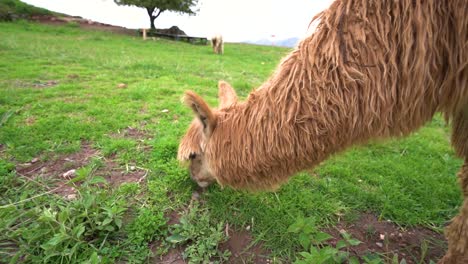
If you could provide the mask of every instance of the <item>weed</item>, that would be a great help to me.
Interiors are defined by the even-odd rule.
[[[315,224],[315,220],[312,218],[298,218],[297,221],[288,228],[288,232],[294,233],[299,235],[298,239],[300,244],[304,249],[308,249],[311,245],[311,244],[316,245],[323,245],[324,242],[332,238],[329,234],[322,232],[318,230]]]
[[[108,192],[98,189],[91,189],[81,192],[77,199],[68,203],[50,194],[42,199],[4,208],[2,214],[5,219],[10,219],[2,225],[1,232],[4,240],[13,242],[18,249],[8,262],[13,263],[19,259],[29,262],[35,262],[72,263],[86,261],[92,261],[97,255],[103,263],[111,262],[109,258],[101,255],[101,249],[117,242],[122,224],[123,215],[126,210],[125,203],[122,199],[109,199]]]
[[[208,211],[200,208],[198,204],[194,204],[187,214],[183,215],[180,219],[180,224],[176,224],[171,227],[171,236],[167,237],[167,241],[175,245],[185,244],[186,246],[183,256],[191,263],[218,263],[221,261],[226,260],[230,255],[229,251],[220,252],[218,248],[219,244],[227,240],[227,238],[224,233],[224,222],[214,223],[210,219]]]
[[[163,212],[150,207],[143,207],[138,210],[138,212],[133,220],[126,228],[127,238],[123,243],[123,249],[127,252],[123,258],[132,263],[138,263],[143,262],[149,258],[152,254],[148,245],[153,241],[157,240],[160,241],[167,235],[167,220],[164,216]]]
[[[344,232],[341,233],[343,240],[339,240],[336,244],[336,247],[326,245],[325,242],[333,237],[327,233],[318,230],[313,218],[298,218],[297,221],[288,228],[288,232],[298,234],[298,239],[303,249],[308,250],[308,251],[299,252],[301,259],[296,260],[295,264],[315,263],[319,264],[326,263],[343,263],[344,261],[349,259],[349,263],[358,263],[356,257],[350,257],[349,251],[349,247],[359,245],[361,241],[354,239],[348,234]]]
[[[156,238],[162,237],[166,235],[165,233],[167,229],[166,226],[167,220],[166,220],[162,211],[154,211],[148,208],[141,208],[138,213],[136,217],[133,221],[128,228],[128,235],[130,243],[141,244],[144,242],[148,243],[152,241]]]
[[[376,232],[377,232],[374,226],[370,224],[371,225],[367,225],[365,231],[366,238],[368,239],[374,236],[375,236]]]

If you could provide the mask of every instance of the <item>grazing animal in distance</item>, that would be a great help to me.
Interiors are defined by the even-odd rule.
[[[216,54],[223,54],[224,52],[224,45],[222,36],[220,34],[216,34],[218,35],[213,36],[211,40],[211,44],[214,52]]]
[[[445,232],[449,248],[439,263],[468,263],[468,0],[439,1],[405,0],[397,1],[337,0],[312,20],[318,24],[316,30],[306,38],[281,62],[276,71],[265,83],[250,93],[244,102],[238,102],[234,90],[225,82],[219,82],[219,107],[212,110],[201,97],[192,91],[186,91],[183,101],[196,115],[179,145],[178,160],[190,162],[190,175],[200,186],[205,187],[213,182],[238,189],[262,190],[276,188],[297,172],[314,167],[332,155],[353,145],[365,143],[371,139],[407,136],[430,121],[436,112],[441,112],[452,125],[452,144],[457,155],[465,161],[458,174],[463,196],[463,201],[458,215],[454,217]]]

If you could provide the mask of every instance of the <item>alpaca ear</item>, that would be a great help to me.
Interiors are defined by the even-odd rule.
[[[220,80],[218,84],[219,92],[218,91],[219,101],[219,107],[222,108],[227,107],[237,102],[237,96],[235,91],[232,86],[228,83],[224,81]]]
[[[198,95],[192,91],[186,91],[183,100],[184,104],[185,104],[192,109],[195,115],[201,122],[203,126],[203,131],[206,136],[210,136],[215,127],[216,123],[216,118],[214,114],[206,102]]]

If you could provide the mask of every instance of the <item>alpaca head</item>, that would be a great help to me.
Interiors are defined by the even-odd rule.
[[[237,97],[235,92],[229,84],[223,81],[219,81],[219,109],[211,109],[205,101],[198,95],[191,91],[187,91],[183,99],[184,104],[191,108],[195,116],[187,132],[180,142],[178,152],[178,160],[182,162],[189,162],[190,177],[201,187],[206,187],[216,180],[216,175],[214,175],[207,159],[206,147],[215,130],[217,124],[222,117],[219,113],[224,108],[231,106],[237,102]]]

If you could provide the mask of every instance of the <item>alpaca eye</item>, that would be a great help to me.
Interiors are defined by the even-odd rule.
[[[189,156],[190,161],[191,160],[195,159],[196,155],[195,153],[191,153]]]

